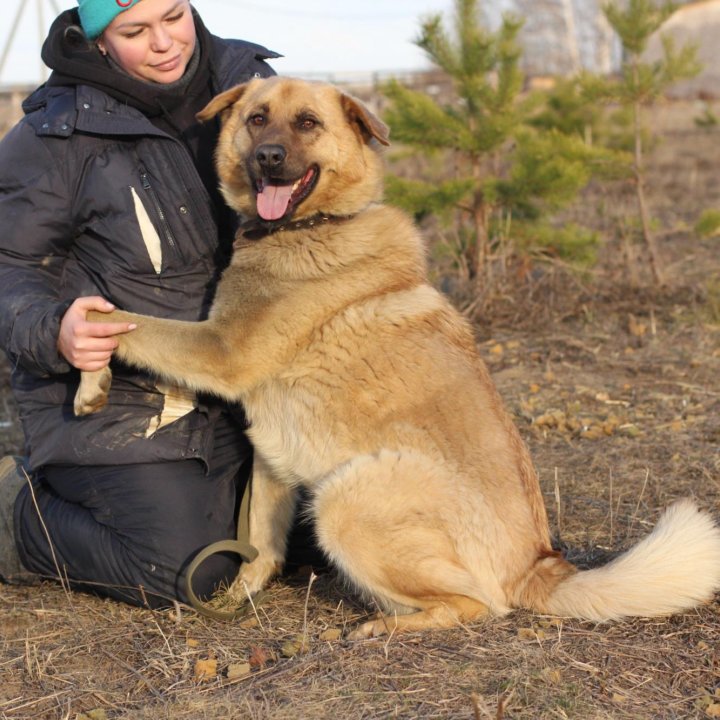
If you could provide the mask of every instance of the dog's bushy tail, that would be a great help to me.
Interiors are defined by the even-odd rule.
[[[533,608],[552,614],[601,621],[633,616],[645,617],[667,615],[694,607],[713,598],[714,593],[720,589],[720,528],[707,513],[700,511],[691,500],[681,500],[668,508],[650,534],[630,549],[606,565],[595,569],[568,574],[558,579],[547,595],[530,599]],[[536,572],[540,574],[552,573],[552,569],[539,567]]]

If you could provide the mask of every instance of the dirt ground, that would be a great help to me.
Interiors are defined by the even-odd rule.
[[[331,572],[301,571],[274,582],[268,600],[245,620],[228,623],[206,620],[185,607],[156,613],[66,591],[58,583],[29,588],[0,586],[0,714],[1,718],[217,719],[506,718],[511,719],[720,718],[720,602],[668,619],[645,619],[602,625],[523,612],[458,629],[355,642],[344,639],[345,631],[367,615]],[[591,566],[643,536],[671,501],[689,495],[720,517],[720,238],[697,239],[692,228],[701,210],[720,207],[720,130],[693,127],[694,105],[668,105],[656,118],[666,135],[651,157],[652,204],[670,280],[667,289],[630,288],[623,277],[618,243],[608,242],[598,268],[581,277],[553,265],[493,304],[490,316],[476,317],[479,348],[531,451],[537,467],[557,542],[575,562]],[[615,214],[625,211],[623,198],[594,190],[570,212],[608,233]],[[3,365],[0,413],[0,438],[5,453],[19,451],[21,439]]]

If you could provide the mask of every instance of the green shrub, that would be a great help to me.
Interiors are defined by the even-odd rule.
[[[720,210],[711,209],[703,211],[695,226],[695,232],[702,238],[714,237],[720,235]]]
[[[715,113],[711,109],[710,107],[706,106],[703,111],[703,113],[694,118],[694,122],[697,127],[702,128],[711,129],[717,127],[720,123],[720,121]]]
[[[527,251],[539,250],[549,258],[559,258],[576,267],[584,269],[596,263],[599,244],[599,234],[572,223],[558,228],[547,223],[535,223],[524,226],[517,227],[514,234],[518,247]]]

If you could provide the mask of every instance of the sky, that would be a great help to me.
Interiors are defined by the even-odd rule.
[[[453,0],[364,0],[360,2],[342,0],[194,0],[193,4],[212,33],[225,37],[238,37],[264,45],[285,56],[272,63],[277,72],[286,75],[317,75],[327,78],[428,68],[429,64],[423,52],[412,43],[419,32],[421,18],[441,12],[449,19]],[[62,10],[77,6],[74,0],[6,0],[0,30],[0,59],[8,51],[0,72],[0,85],[35,83],[45,79],[45,71],[39,58],[40,34],[44,36],[56,14],[54,7]],[[20,19],[17,31],[9,43],[10,30],[19,12]]]

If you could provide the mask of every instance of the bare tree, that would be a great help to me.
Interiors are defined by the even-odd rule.
[[[611,65],[613,36],[605,20],[601,29],[597,24],[598,16],[602,16],[600,9],[600,0],[514,0],[512,7],[516,13],[525,18],[525,25],[521,34],[521,42],[524,52],[524,70],[530,75],[572,75],[584,68],[595,71],[609,72]],[[607,58],[602,60],[602,68],[597,67],[599,46],[604,43],[608,49],[603,51]]]
[[[591,72],[607,75],[618,69],[620,62],[620,43],[618,37],[608,22],[603,11],[604,0],[575,0],[575,8],[583,62],[582,67]]]
[[[598,3],[596,9],[594,26],[596,39],[595,49],[596,65],[595,71],[601,74],[608,75],[616,68],[616,55],[615,48],[620,44],[616,34],[610,25],[600,3]]]
[[[571,73],[577,73],[582,67],[579,47],[575,8],[573,0],[561,0],[565,31],[565,42],[569,58]]]

